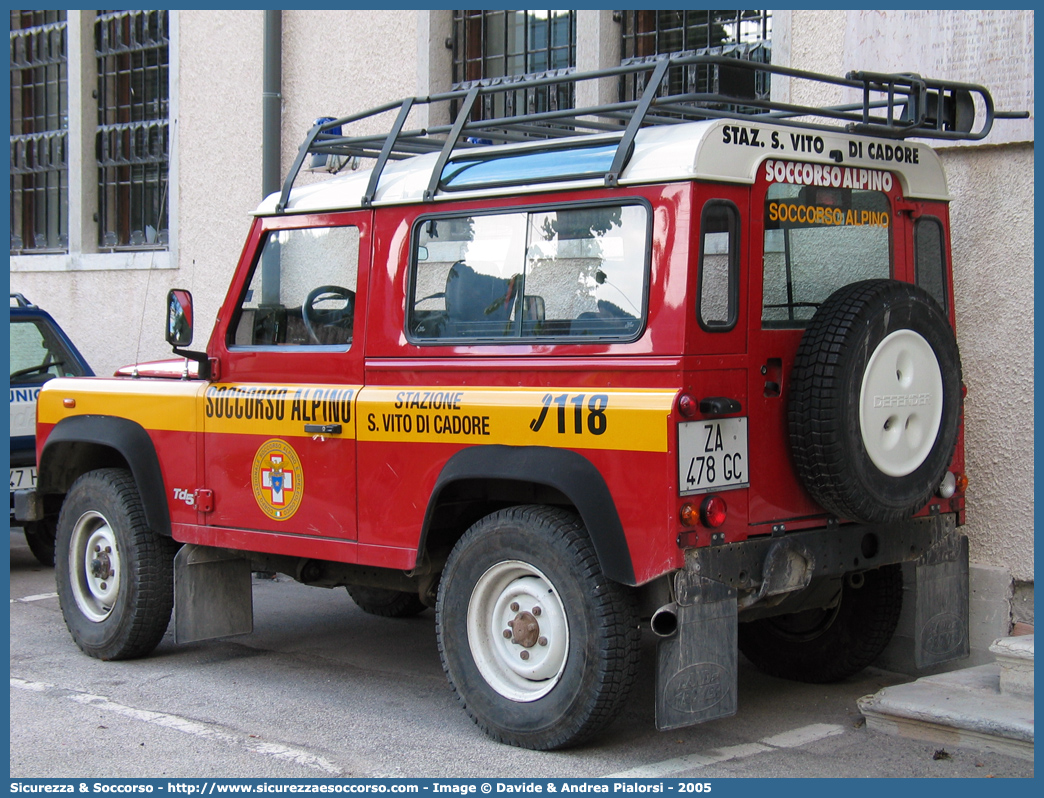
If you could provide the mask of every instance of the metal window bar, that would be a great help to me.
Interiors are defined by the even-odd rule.
[[[739,44],[754,44],[771,39],[771,10],[741,10],[719,11],[697,10],[671,10],[667,11],[622,11],[616,13],[616,20],[621,23],[622,43],[622,55],[623,59],[687,51],[699,51]]]
[[[753,10],[709,11],[705,10],[676,10],[672,11],[617,11],[617,21],[621,23],[621,42],[622,64],[635,63],[664,56],[681,57],[691,55],[729,56],[760,63],[771,63],[771,10]],[[686,68],[676,68],[669,71],[664,93],[676,95],[692,92],[704,93],[716,91],[712,81],[719,77],[713,70],[691,65]],[[764,100],[769,97],[770,87],[769,73],[755,72],[735,75],[755,82],[744,91]],[[636,99],[646,87],[632,80],[621,79],[620,84],[620,99]],[[745,110],[734,104],[730,110]]]
[[[10,14],[10,61],[11,101],[10,160],[11,239],[10,250],[12,254],[68,251],[68,108],[67,36],[66,12],[12,10]]]
[[[95,53],[98,64],[98,121],[96,145],[99,179],[99,245],[106,249],[164,248],[167,244],[168,211],[167,204],[169,160],[169,46],[167,11],[125,10],[98,12],[95,22]]]
[[[434,152],[440,153],[425,198],[432,199],[441,189],[442,170],[454,159],[497,158],[504,152],[485,145],[528,141],[543,149],[608,144],[616,148],[611,167],[601,177],[607,185],[613,185],[629,159],[634,139],[640,127],[706,119],[750,120],[750,114],[732,110],[736,106],[760,112],[759,119],[798,129],[837,131],[895,139],[910,137],[949,140],[979,140],[988,135],[995,118],[1014,118],[1025,114],[995,112],[990,92],[980,85],[925,79],[915,75],[853,72],[843,78],[724,56],[693,55],[661,58],[584,73],[507,78],[431,96],[411,98],[314,126],[304,141],[283,186],[276,212],[284,211],[291,188],[306,158],[312,154],[335,155],[347,162],[357,158],[376,159],[363,205],[373,200],[385,161]],[[490,119],[475,119],[471,112],[484,96],[517,91],[555,90],[587,80],[624,77],[645,87],[640,99],[585,107],[529,112]],[[760,73],[848,89],[862,101],[843,105],[820,107],[781,103],[746,92]],[[664,88],[669,70],[692,68],[712,70],[712,91],[669,94]],[[409,128],[407,116],[421,106],[443,103],[459,107],[452,124]],[[388,133],[352,136],[350,131],[355,124],[370,130],[387,120]],[[976,103],[985,111],[981,118],[975,119]],[[558,142],[563,136],[574,137],[564,144]]]
[[[465,91],[476,85],[512,77],[558,74],[575,68],[576,48],[576,11],[472,11],[454,10],[453,63],[453,89]],[[483,95],[482,102],[474,109],[473,118],[477,120],[572,107],[574,100],[570,86],[564,84],[553,87],[544,86],[538,90],[529,87],[514,91]],[[450,112],[455,115],[456,106]]]

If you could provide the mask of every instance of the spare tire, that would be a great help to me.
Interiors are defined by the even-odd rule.
[[[961,365],[958,348],[947,317],[934,299],[918,286],[890,280],[869,280],[848,285],[835,292],[820,306],[804,333],[795,358],[788,399],[788,420],[792,453],[801,482],[822,507],[844,519],[869,523],[888,523],[904,519],[924,507],[941,482],[952,459],[958,433],[962,399]]]

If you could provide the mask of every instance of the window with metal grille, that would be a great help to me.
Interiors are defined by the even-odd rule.
[[[10,15],[10,56],[11,112],[10,147],[11,252],[19,254],[63,251],[68,248],[68,93],[66,11],[11,10]]]
[[[735,57],[760,63],[771,63],[771,10],[660,10],[656,11],[617,11],[622,33],[622,62],[626,64],[648,60],[664,55],[692,54]],[[705,65],[690,65],[671,69],[668,73],[663,93],[676,94],[717,92],[721,87],[718,83],[723,74]],[[730,88],[763,99],[768,98],[770,88],[767,74],[733,70],[729,76],[732,80],[750,81],[752,85]],[[621,83],[621,100],[635,99],[644,88],[630,79]]]
[[[95,23],[95,52],[98,68],[98,125],[96,142],[99,182],[98,208],[99,244],[103,249],[166,248],[168,235],[169,19],[168,11],[123,10],[98,12]]]
[[[453,59],[453,80],[455,89],[468,88],[478,83],[508,82],[512,76],[555,73],[576,68],[576,12],[572,10],[523,11],[513,10],[482,11],[456,10],[454,14]],[[558,87],[535,87],[484,97],[484,106],[478,110],[480,118],[541,112],[573,107],[574,101],[571,85]]]

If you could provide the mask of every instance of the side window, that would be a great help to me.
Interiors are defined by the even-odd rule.
[[[414,237],[413,299],[407,325],[412,335],[421,338],[501,338],[514,336],[519,316],[517,301],[523,274],[527,215],[522,213],[430,219],[423,222]]]
[[[634,340],[643,328],[646,291],[649,215],[646,206],[632,204],[423,219],[414,232],[414,255],[407,329],[411,338],[422,342],[446,339],[494,343],[505,339]]]
[[[358,229],[354,227],[308,228],[273,231],[268,234],[230,331],[229,347],[333,347],[344,349],[352,343],[360,239]]]
[[[84,372],[60,338],[52,332],[44,322],[32,320],[20,320],[10,322],[10,385],[23,384],[39,384],[57,376],[81,376]]]
[[[840,287],[865,279],[892,277],[892,220],[888,195],[883,191],[795,184],[777,182],[770,185],[766,195],[763,276],[763,328],[800,328],[805,326],[821,303]],[[887,177],[885,189],[892,184],[889,173],[875,173]]]
[[[697,296],[697,313],[700,326],[708,332],[730,330],[736,325],[738,304],[739,246],[739,212],[732,203],[713,199],[705,204],[702,212],[700,230],[699,269]]]
[[[942,225],[938,218],[924,215],[917,220],[914,230],[916,283],[926,290],[937,300],[944,311],[948,311],[948,300],[946,288],[946,278],[945,245]]]

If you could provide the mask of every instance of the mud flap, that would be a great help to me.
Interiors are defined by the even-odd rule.
[[[914,623],[915,634],[914,663],[919,670],[968,656],[970,652],[969,623],[969,558],[967,537],[953,532],[952,527],[948,534],[941,535],[931,547],[914,565],[915,592]]]
[[[186,544],[177,553],[174,564],[175,622],[175,642],[184,643],[243,634],[252,633],[252,604],[251,565],[249,560],[220,549]]]
[[[676,575],[677,631],[671,637],[662,639],[657,644],[658,663],[656,677],[656,728],[661,731],[679,728],[735,714],[737,710],[738,617],[737,592],[730,586],[700,576],[692,571],[682,570]]]

